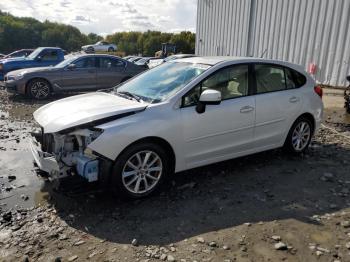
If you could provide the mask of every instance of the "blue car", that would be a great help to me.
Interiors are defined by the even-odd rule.
[[[5,76],[8,72],[16,70],[25,68],[42,67],[52,66],[57,64],[64,60],[64,52],[61,48],[53,47],[39,47],[32,52],[29,56],[25,57],[14,58],[4,59],[0,60],[0,81],[3,81]]]

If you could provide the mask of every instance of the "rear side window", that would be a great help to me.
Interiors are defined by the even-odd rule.
[[[292,69],[280,66],[274,65],[269,65],[260,64],[256,65],[255,64],[256,85],[257,90],[257,94],[265,93],[290,89],[298,88],[306,84],[306,77],[302,74]]]
[[[282,67],[271,65],[258,65],[260,64],[256,65],[255,66],[256,84],[257,92],[258,94],[284,90],[286,89],[285,77],[284,68]]]
[[[293,81],[295,85],[296,88],[298,88],[306,84],[307,79],[306,78],[304,75],[294,70],[287,68],[286,69],[291,72],[289,73],[292,75]]]

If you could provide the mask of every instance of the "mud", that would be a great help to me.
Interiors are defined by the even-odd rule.
[[[344,113],[342,96],[330,90],[323,98],[326,106],[324,123],[339,133],[323,127],[313,141],[308,152],[299,157],[287,155],[279,149],[188,171],[175,175],[161,194],[141,201],[122,201],[78,179],[66,180],[58,193],[47,180],[38,175],[27,147],[29,133],[34,126],[31,114],[41,104],[18,97],[10,97],[0,90],[0,180],[1,190],[0,261],[54,261],[59,258],[63,261],[265,261],[350,261],[350,191],[350,141],[338,134],[347,135],[350,130],[348,116]],[[8,175],[13,175],[17,178],[9,182]],[[13,184],[12,190],[5,190]],[[26,201],[23,196],[29,196]]]

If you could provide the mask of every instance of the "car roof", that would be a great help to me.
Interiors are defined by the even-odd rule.
[[[290,67],[299,71],[303,72],[305,71],[303,67],[299,65],[284,61],[271,59],[252,57],[220,56],[206,56],[202,57],[197,57],[183,58],[175,60],[173,61],[176,62],[186,62],[203,64],[212,65],[212,66],[219,63],[232,61],[233,62],[247,62],[266,63],[270,63],[282,65],[289,67]]]

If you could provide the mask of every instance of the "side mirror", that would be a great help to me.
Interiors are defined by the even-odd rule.
[[[350,75],[346,77],[347,81],[349,81],[350,83]]]
[[[37,61],[41,61],[42,59],[42,57],[41,56],[37,56],[36,59]]]
[[[208,89],[207,89],[201,93],[198,104],[197,103],[196,109],[197,113],[204,113],[206,108],[206,105],[217,105],[221,103],[221,92],[216,90]]]
[[[67,67],[67,69],[72,70],[76,69],[76,65],[74,64],[69,64]]]

